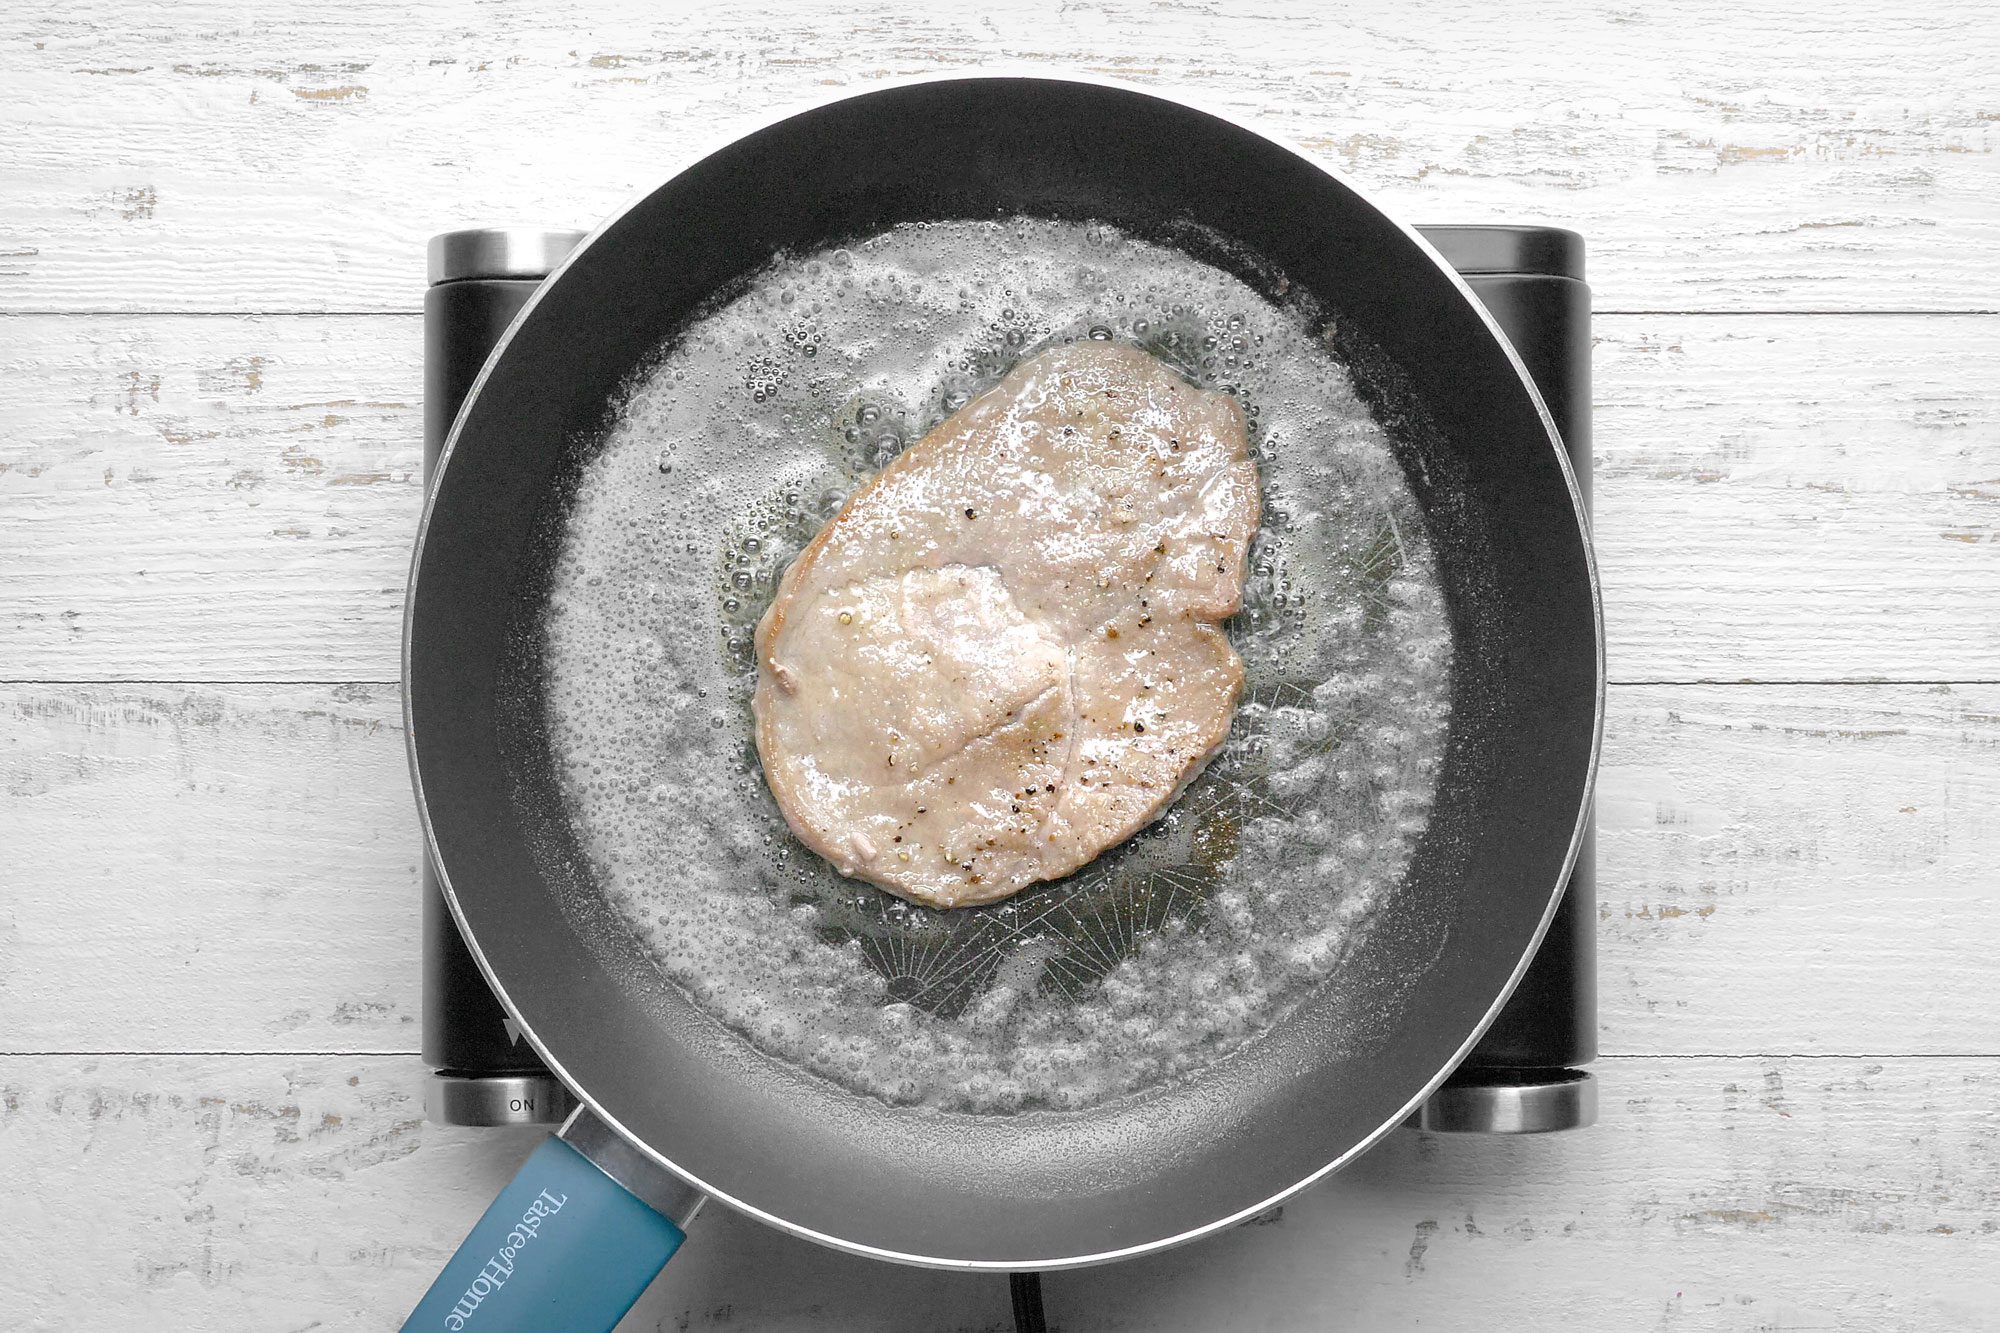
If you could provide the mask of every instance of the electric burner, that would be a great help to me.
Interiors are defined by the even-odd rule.
[[[1578,1129],[1596,1120],[1596,1087],[1585,1066],[1596,1058],[1596,969],[1594,915],[1594,836],[1587,832],[1565,892],[1537,954],[1508,1005],[1453,1076],[1409,1119],[1412,1127],[1438,1132],[1516,1134]],[[1460,273],[1510,341],[1554,417],[1587,505],[1590,491],[1589,302],[1582,237],[1557,228],[1489,225],[1420,227],[1419,231]],[[452,920],[427,855],[424,867],[422,946],[424,983],[422,1058],[429,1069],[426,1114],[435,1123],[465,1126],[559,1123],[577,1106],[570,1092],[543,1065],[491,992]],[[488,228],[448,232],[431,239],[425,313],[425,466],[428,479],[452,424],[489,354],[539,285],[583,238],[582,232],[525,228]],[[1015,1283],[1016,1308],[1023,1327],[1035,1326],[1040,1304],[1029,1274]]]

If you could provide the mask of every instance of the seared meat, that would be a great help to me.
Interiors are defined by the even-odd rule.
[[[989,902],[1076,870],[1156,817],[1225,740],[1242,679],[1242,663],[1216,623],[1238,609],[1260,503],[1242,415],[1232,397],[1194,389],[1144,351],[1091,340],[1041,353],[949,418],[864,485],[788,569],[758,631],[757,741],[769,786],[797,836],[840,869],[918,902],[945,907]]]

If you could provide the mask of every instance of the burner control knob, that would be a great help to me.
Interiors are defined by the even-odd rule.
[[[1467,1070],[1433,1094],[1409,1120],[1413,1127],[1434,1132],[1494,1134],[1531,1134],[1585,1128],[1597,1120],[1597,1086],[1593,1075],[1585,1071],[1563,1069],[1544,1071],[1520,1071],[1508,1076],[1480,1069],[1477,1079],[1465,1077]]]
[[[549,1074],[458,1076],[437,1072],[426,1082],[425,1115],[431,1123],[475,1127],[560,1123],[576,1108],[576,1101],[565,1085]]]

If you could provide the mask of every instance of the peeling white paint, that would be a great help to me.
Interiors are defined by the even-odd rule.
[[[1027,58],[1195,92],[1295,140],[1418,221],[1554,221],[1586,232],[1599,309],[1596,327],[1597,524],[1615,681],[1611,694],[1599,812],[1604,1124],[1587,1134],[1507,1142],[1400,1134],[1322,1189],[1194,1250],[1047,1280],[1051,1318],[1065,1330],[1528,1328],[1712,1330],[1999,1328],[2000,694],[2000,316],[1860,314],[2000,309],[2000,25],[1981,0],[1948,0],[1913,18],[1873,4],[1516,7],[1035,1],[599,8],[585,28],[526,3],[353,3],[267,11],[106,1],[0,15],[0,667],[0,681],[217,683],[0,684],[0,1161],[14,1220],[0,1291],[9,1326],[392,1329],[535,1135],[428,1128],[417,1105],[416,830],[391,679],[419,487],[421,240],[435,229],[498,217],[587,224],[744,116],[882,76]],[[626,1329],[1005,1329],[1004,1283],[866,1264],[712,1211]]]

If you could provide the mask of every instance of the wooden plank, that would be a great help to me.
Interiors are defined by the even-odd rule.
[[[12,686],[0,691],[0,822],[10,833],[0,934],[0,1028],[9,1051],[388,1051],[416,1049],[418,845],[394,689],[365,686]],[[2000,982],[1992,866],[2000,863],[2000,685],[1964,687],[1618,686],[1611,694],[1598,812],[1602,1043],[1612,1053],[1993,1053],[1992,996]]]
[[[412,317],[150,317],[127,319],[0,316],[0,596],[0,679],[389,680],[397,675],[403,585],[420,501],[420,328]],[[2000,317],[1599,317],[1597,525],[1614,679],[2000,679],[2000,639],[1991,630],[2000,572]]]
[[[1460,1327],[1452,1312],[1477,1310],[1479,1327],[1707,1330],[1832,1329],[1874,1332],[1994,1328],[2000,1278],[2000,1161],[1994,1153],[2000,1062],[1993,1059],[1620,1060],[1602,1065],[1606,1113],[1594,1130],[1525,1141],[1400,1134],[1272,1219],[1163,1256],[1046,1278],[1050,1319],[1070,1331]],[[89,1292],[90,1326],[369,1330],[394,1328],[536,1135],[427,1127],[415,1099],[417,1069],[404,1057],[0,1059],[0,1153],[18,1190],[12,1262],[0,1267],[0,1296],[21,1328],[74,1327],[79,1293]],[[887,1266],[817,1248],[716,1208],[697,1221],[686,1246],[623,1329],[985,1330],[1009,1328],[1003,1279]]]
[[[1994,911],[2000,843],[2000,688],[1986,687],[1622,687],[1612,690],[1598,793],[1601,1041],[1613,1052],[1995,1052],[2000,1046],[1991,997],[2000,989],[2000,930]]]
[[[10,678],[395,679],[399,672],[400,622],[411,547],[422,502],[421,325],[415,318],[149,318],[128,321],[0,318],[0,490],[8,522],[0,525],[0,674]]]
[[[0,1040],[14,1050],[415,1050],[417,1042],[420,833],[403,756],[400,693],[393,687],[342,685],[208,690],[167,687],[7,687],[0,710],[1,814],[11,850],[0,870]]]
[[[1991,309],[2000,268],[2000,38],[1986,0],[1940,0],[1904,14],[1861,0],[1798,7],[1709,0],[1675,6],[1446,3],[1413,17],[1388,1],[1341,7],[1277,0],[1257,6],[1029,3],[742,4],[687,12],[629,1],[595,8],[587,26],[551,20],[533,4],[389,0],[243,11],[211,0],[163,12],[137,0],[10,8],[0,31],[0,309],[414,309],[427,233],[494,217],[589,225],[712,143],[803,99],[897,75],[1023,60],[1189,92],[1305,148],[1411,219],[1565,223],[1591,236],[1600,303],[1613,309]]]
[[[1993,679],[2000,676],[2000,638],[1993,629],[2000,600],[2000,392],[2000,319],[1845,318],[1723,319],[1599,317],[1594,360],[1597,476],[1595,522],[1613,679]]]

